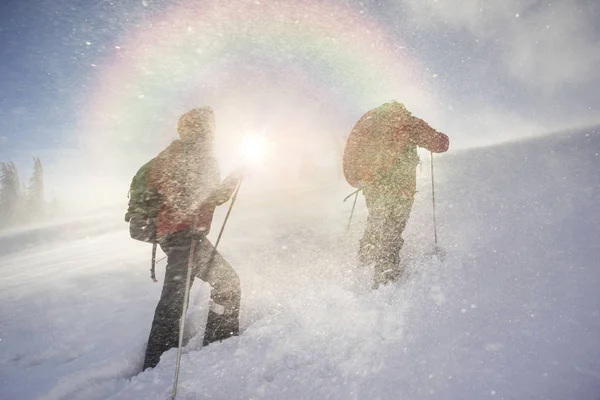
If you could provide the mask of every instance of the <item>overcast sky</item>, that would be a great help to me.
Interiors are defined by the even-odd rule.
[[[272,17],[280,7],[284,21],[292,3],[295,11],[305,6],[309,18],[324,20],[317,14],[325,3],[340,11],[339,19],[351,20],[366,33],[376,27],[386,43],[392,43],[400,58],[409,53],[425,82],[410,82],[411,76],[404,76],[402,91],[385,93],[380,102],[394,99],[416,105],[417,114],[445,133],[460,147],[485,144],[531,134],[600,123],[600,6],[598,1],[470,0],[427,0],[351,1],[333,1],[269,2]],[[104,89],[104,101],[109,104],[117,89],[108,87],[106,77],[114,66],[116,47],[129,42],[141,47],[170,39],[148,34],[148,24],[174,24],[172,9],[187,10],[186,2],[53,0],[41,1],[2,1],[0,9],[0,160],[28,160],[34,153],[52,162],[65,155],[76,154],[82,147],[81,137],[92,133],[79,131],[88,127],[81,122],[103,117],[89,104]],[[283,116],[284,101],[296,110],[306,108],[308,118],[316,122],[306,128],[314,130],[317,123],[338,130],[341,138],[360,115],[380,100],[375,91],[369,94],[369,101],[345,103],[348,94],[331,89],[326,104],[314,106],[316,94],[300,86],[295,94],[293,85],[285,91],[268,86],[296,79],[296,72],[324,88],[341,84],[329,76],[319,76],[318,62],[328,63],[327,56],[311,64],[301,60],[292,44],[288,54],[278,54],[287,60],[284,70],[277,71],[279,63],[259,58],[250,48],[239,54],[219,53],[227,73],[217,69],[190,78],[190,84],[204,86],[203,79],[210,82],[212,92],[204,91],[201,95],[218,103],[251,103],[271,96]],[[189,7],[189,14],[198,13],[197,25],[188,27],[199,43],[206,39],[197,36],[222,35],[204,26],[202,8]],[[257,1],[212,1],[204,6],[211,11],[227,9],[230,17],[244,3],[261,4]],[[166,107],[161,122],[172,128],[184,105]],[[247,107],[248,120],[261,120],[264,109]],[[185,80],[186,76],[171,75],[164,81],[165,91],[170,90],[175,80]],[[243,88],[235,99],[231,96],[232,84],[228,80]],[[249,15],[247,24],[269,23]],[[240,17],[233,33],[241,32],[245,19]],[[421,96],[432,95],[432,102],[418,103]],[[128,134],[118,131],[106,136],[121,138]],[[342,77],[346,68],[343,64],[336,67]],[[340,40],[349,34],[348,30],[338,32]],[[136,128],[146,130],[155,125],[140,125]],[[220,117],[226,120],[231,116],[225,110]],[[215,93],[230,93],[222,98],[215,97]],[[284,37],[276,50],[282,52]],[[192,106],[199,97],[184,103]],[[130,61],[124,56],[121,67]]]

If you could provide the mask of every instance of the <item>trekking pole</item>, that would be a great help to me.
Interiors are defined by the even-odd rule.
[[[356,195],[363,189],[361,188],[359,189],[358,189],[354,191],[348,195],[343,199],[343,202],[345,202],[351,197],[356,194]]]
[[[242,177],[239,182],[232,197],[232,200],[229,207],[227,212],[223,223],[214,246],[215,250],[215,252],[223,234],[226,224],[231,213],[231,212],[236,200],[242,183],[243,177]],[[208,264],[212,263],[212,258],[211,256],[211,262]],[[214,251],[213,253],[213,258],[214,256]]]
[[[350,216],[348,222],[346,230],[348,230],[350,226],[355,208],[359,192],[363,189],[358,189],[352,193],[345,198],[344,198],[343,202],[344,202],[349,198],[354,195],[355,196],[352,207]]]
[[[193,267],[195,248],[198,239],[194,237],[191,244],[190,252],[184,297],[184,301],[181,319],[180,320],[180,327],[178,349],[176,364],[176,369],[174,382],[171,399],[174,400],[177,393],[177,389],[183,340],[183,334],[188,306],[189,301],[190,289],[191,274]],[[228,219],[230,215],[238,194],[242,181],[243,177],[238,184],[232,197],[232,200],[220,231],[208,264],[210,266],[216,254],[217,247],[221,238]],[[195,222],[193,226],[197,226]]]
[[[222,236],[227,222],[238,195],[239,190],[242,182],[243,177],[238,184],[232,197],[232,199],[221,228],[214,246],[214,248],[208,263],[207,265],[210,267],[216,255],[217,251],[217,247],[220,242]]]
[[[155,283],[158,282],[158,281],[155,276],[156,259],[157,243],[153,243],[152,251],[151,264],[151,268],[150,270],[151,274],[151,278]]]
[[[435,189],[434,180],[434,169],[433,156],[433,152],[430,151],[431,176],[432,196],[433,217],[434,235],[434,242],[436,247],[436,249],[438,245],[436,219]]]
[[[185,325],[186,316],[189,300],[190,288],[191,272],[193,268],[193,263],[196,244],[197,240],[194,236],[192,240],[189,259],[184,298],[184,302],[182,314],[180,321],[180,326],[178,350],[176,365],[175,377],[172,394],[172,400],[176,397],[182,347],[183,337],[183,332]],[[208,264],[210,266],[216,254],[217,247],[221,238],[228,219],[231,213],[234,204],[237,198],[238,193],[241,186],[242,181],[241,179],[237,186],[233,195],[232,200],[220,231]]]
[[[181,357],[183,342],[183,337],[185,324],[190,292],[190,284],[195,252],[196,244],[198,240],[196,235],[192,235],[188,264],[185,290],[184,294],[182,314],[180,320],[178,346],[175,375],[171,399],[175,399],[177,393],[177,389]],[[197,217],[196,220],[193,226],[196,226],[197,222]]]
[[[430,151],[431,176],[432,198],[433,217],[434,237],[434,253],[439,256],[440,259],[442,259],[444,255],[443,249],[440,248],[438,244],[437,226],[436,215],[435,187],[434,181],[434,169],[433,156],[433,152]]]

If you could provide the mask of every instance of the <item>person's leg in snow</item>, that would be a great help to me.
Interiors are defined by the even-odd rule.
[[[363,191],[368,212],[367,222],[359,246],[359,251],[358,253],[360,262],[364,265],[370,264],[376,261],[381,251],[382,237],[385,233],[385,223],[389,209],[383,200],[383,196],[380,191],[370,187],[366,187]]]
[[[381,237],[380,251],[375,263],[373,287],[375,289],[380,285],[398,281],[403,275],[405,266],[401,265],[400,254],[404,241],[402,235],[408,221],[413,201],[412,199],[397,199],[396,203],[390,208],[388,213],[386,213],[383,228],[384,232]]]
[[[179,326],[183,305],[189,256],[192,237],[186,232],[178,232],[165,238],[160,244],[162,250],[166,253],[168,257],[162,293],[156,309],[148,341],[143,369],[152,368],[156,366],[164,352],[178,345]],[[193,283],[194,277],[192,273],[190,285]]]
[[[212,287],[209,312],[205,332],[203,343],[204,346],[216,341],[220,341],[229,337],[239,335],[239,315],[241,296],[240,282],[237,274],[222,256],[217,252],[212,244],[207,240],[203,240],[200,244],[200,256],[201,260],[200,265],[205,266],[197,272],[197,277],[209,283]]]
[[[360,244],[359,255],[361,262],[367,264],[375,262],[373,282],[373,290],[381,285],[397,281],[402,275],[403,269],[400,263],[400,251],[404,242],[402,237],[402,233],[408,221],[414,198],[393,196],[377,190],[364,190],[365,198],[369,214],[366,227]]]
[[[157,366],[162,354],[171,348],[178,346],[179,326],[183,305],[188,264],[192,235],[188,232],[178,232],[161,241],[161,247],[168,257],[164,284],[162,294],[156,309],[145,356],[144,369]],[[205,331],[204,345],[217,340],[222,340],[228,337],[239,334],[239,311],[241,294],[239,278],[233,269],[218,252],[215,252],[210,267],[208,264],[214,248],[207,238],[202,238],[196,247],[194,269],[190,282],[192,286],[195,276],[209,283],[213,288],[211,295],[211,306]]]

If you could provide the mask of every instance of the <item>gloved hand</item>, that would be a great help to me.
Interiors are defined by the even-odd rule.
[[[243,179],[245,172],[244,168],[238,168],[231,173],[225,178],[221,184],[221,187],[225,188],[225,187],[229,188],[233,187],[233,191],[238,186],[239,182]]]
[[[243,169],[238,169],[233,172],[226,177],[221,183],[219,188],[210,196],[209,200],[214,202],[217,205],[221,205],[225,203],[230,200],[239,184],[243,178]]]

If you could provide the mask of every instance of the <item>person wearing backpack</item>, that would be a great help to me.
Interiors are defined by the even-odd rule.
[[[363,191],[368,211],[367,223],[360,243],[358,255],[361,263],[367,265],[374,263],[373,288],[396,281],[402,276],[403,270],[400,265],[400,251],[403,244],[402,233],[408,220],[416,191],[416,167],[420,162],[416,147],[422,147],[432,152],[438,153],[447,152],[449,145],[449,139],[446,135],[435,130],[422,120],[414,116],[400,103],[393,101],[379,106],[363,115],[355,125],[345,144],[343,163],[344,176],[349,184]]]
[[[206,237],[209,233],[215,207],[225,203],[231,198],[241,179],[241,173],[236,172],[221,182],[219,168],[213,150],[215,124],[214,113],[208,106],[186,112],[178,121],[177,129],[180,139],[174,141],[155,158],[141,169],[132,182],[130,206],[126,218],[130,223],[130,233],[135,239],[158,243],[167,256],[167,263],[162,293],[155,311],[146,351],[143,369],[152,368],[158,364],[161,354],[178,345],[180,320],[182,313],[188,265],[191,257],[193,263],[193,270],[190,283],[191,287],[195,276],[212,285],[210,308],[204,336],[203,345],[239,334],[239,312],[241,296],[240,282],[237,274]],[[146,187],[140,190],[141,183],[145,181]],[[148,233],[145,237],[139,231]],[[193,246],[195,254],[190,254]],[[138,205],[145,201],[144,207]]]

